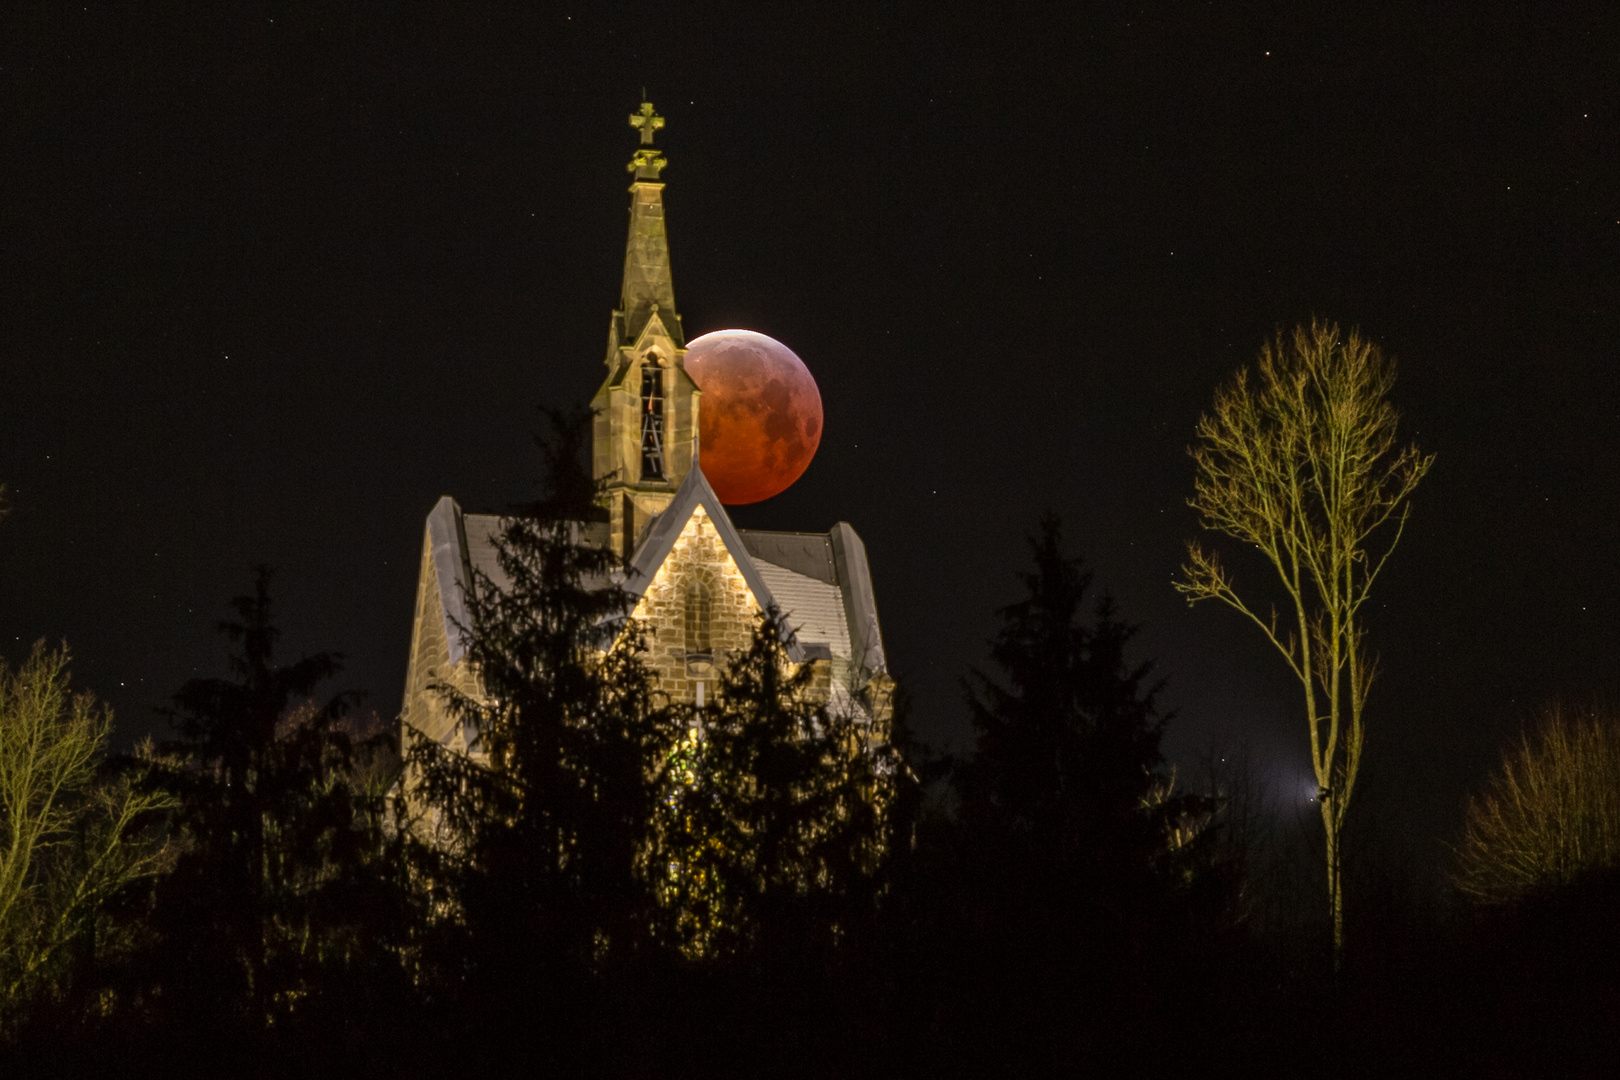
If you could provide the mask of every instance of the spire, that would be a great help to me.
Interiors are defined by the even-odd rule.
[[[626,246],[620,304],[612,314],[607,344],[606,377],[593,399],[593,475],[599,483],[599,502],[607,509],[610,547],[626,557],[633,552],[641,529],[667,506],[684,479],[695,469],[698,452],[700,391],[684,369],[684,336],[674,302],[660,176],[665,164],[654,138],[666,123],[643,94],[642,105],[628,120],[640,138],[627,170],[632,173],[629,232]]]
[[[655,312],[677,346],[685,344],[674,302],[662,196],[663,184],[658,177],[667,163],[654,143],[654,134],[665,126],[665,119],[655,113],[653,104],[644,100],[638,112],[629,116],[629,124],[640,132],[640,144],[626,169],[634,174],[631,191],[630,222],[624,267],[620,309],[614,315],[608,363],[615,364],[617,347],[634,342]]]

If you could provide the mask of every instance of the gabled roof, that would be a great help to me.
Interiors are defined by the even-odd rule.
[[[769,564],[792,573],[794,579],[811,578],[813,582],[799,582],[791,597],[779,586],[783,607],[805,622],[807,632],[828,623],[824,600],[826,593],[837,593],[846,630],[843,642],[836,630],[822,630],[822,635],[837,656],[851,661],[857,669],[870,673],[886,671],[886,661],[868,562],[863,542],[850,524],[841,521],[827,533],[811,533],[740,530],[740,536],[758,565]],[[824,583],[832,589],[816,590],[814,583]],[[767,570],[766,575],[776,581],[777,575]],[[840,645],[847,645],[847,651],[840,652]]]
[[[842,521],[826,534],[737,530],[699,467],[692,468],[667,508],[650,521],[630,561],[630,572],[620,586],[639,601],[698,507],[704,509],[761,608],[779,607],[787,617],[787,653],[796,662],[824,656],[849,662],[856,670],[869,673],[886,671],[886,661],[864,545],[852,527]],[[426,522],[449,662],[454,665],[466,654],[465,632],[470,623],[468,599],[483,578],[504,589],[507,578],[497,559],[496,542],[504,520],[498,515],[464,514],[453,498],[441,497]],[[581,540],[597,525],[581,524]]]
[[[853,660],[860,669],[870,672],[886,672],[886,656],[882,640],[870,570],[864,543],[851,525],[839,521],[828,534],[841,587],[852,640]]]
[[[472,574],[467,559],[467,547],[461,510],[453,498],[444,495],[435,505],[427,519],[427,530],[443,619],[450,664],[458,663],[466,651],[465,629],[471,624],[466,602]]]
[[[831,657],[846,661],[853,660],[850,636],[841,590],[837,586],[763,559],[755,559],[755,567],[772,591],[790,627],[806,648],[818,642],[825,645]]]
[[[499,515],[465,513],[452,497],[443,495],[428,516],[427,525],[440,606],[444,619],[444,631],[450,665],[457,664],[466,653],[466,633],[471,623],[468,600],[486,579],[497,590],[505,591],[509,584],[509,577],[500,563],[498,543],[507,519]],[[598,523],[572,523],[578,537],[587,537],[593,529],[606,528]]]
[[[766,610],[778,604],[721,503],[698,466],[694,464],[669,505],[650,522],[640,543],[630,560],[629,574],[622,587],[638,601],[675,544],[695,510],[701,507],[706,511],[726,549],[735,562],[759,605]],[[786,642],[789,658],[798,663],[805,659],[804,651],[795,638],[790,635]]]
[[[740,530],[739,534],[750,552],[755,558],[835,586],[840,584],[835,565],[830,539],[827,534],[754,530]]]

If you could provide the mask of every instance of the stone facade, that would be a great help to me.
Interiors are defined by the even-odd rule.
[[[628,558],[647,522],[665,508],[698,459],[700,392],[684,368],[684,333],[674,299],[660,174],[666,163],[651,141],[663,122],[647,104],[636,118],[644,142],[629,166],[634,173],[620,303],[610,316],[605,380],[593,398],[593,475],[602,487],[610,524],[610,544],[615,553]],[[662,410],[663,468],[648,471],[643,454],[644,388],[655,384]]]
[[[701,393],[683,367],[685,350],[678,347],[656,312],[634,343],[618,348],[617,363],[593,398],[593,475],[603,488],[603,500],[608,511],[610,544],[617,555],[628,556],[650,517],[662,511],[696,462]],[[657,379],[661,387],[664,411],[664,477],[654,479],[643,474],[642,445],[642,393],[644,381]]]
[[[717,662],[748,648],[760,607],[743,575],[703,507],[694,510],[667,557],[657,569],[633,611],[633,618],[647,630],[648,663],[656,674],[660,689],[674,701],[695,702],[698,694],[697,683],[705,683],[705,695],[711,694]]]

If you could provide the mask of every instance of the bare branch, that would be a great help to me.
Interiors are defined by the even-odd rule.
[[[1314,771],[1323,787],[1323,821],[1327,829],[1328,879],[1337,948],[1343,937],[1339,831],[1348,808],[1365,740],[1364,708],[1377,666],[1364,660],[1359,611],[1404,532],[1412,494],[1435,460],[1411,446],[1396,451],[1397,413],[1388,400],[1396,369],[1376,345],[1329,322],[1314,320],[1264,342],[1254,365],[1216,392],[1212,411],[1200,419],[1191,453],[1196,468],[1193,506],[1203,528],[1257,548],[1274,567],[1299,629],[1284,644],[1275,624],[1259,618],[1213,555],[1192,543],[1177,589],[1191,601],[1218,599],[1260,627],[1301,682]],[[1397,523],[1387,544],[1374,560],[1366,549],[1369,538],[1392,519]]]

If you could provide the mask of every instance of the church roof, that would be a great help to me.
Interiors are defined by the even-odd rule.
[[[451,665],[459,662],[466,650],[464,629],[471,624],[466,598],[474,594],[478,583],[487,580],[497,589],[506,589],[510,579],[499,563],[497,542],[504,520],[500,515],[465,513],[453,498],[443,495],[428,516],[427,531],[433,554],[434,574],[438,588],[439,605],[444,617],[444,631]],[[588,533],[590,527],[587,523],[581,531]]]
[[[763,560],[755,560],[755,568],[770,589],[779,607],[786,615],[789,626],[798,638],[807,643],[825,643],[832,657],[844,660],[852,659],[850,639],[841,592],[837,586]]]
[[[822,533],[782,532],[751,530],[744,530],[739,533],[750,554],[754,557],[833,586],[839,583],[830,537]]]
[[[722,542],[731,555],[754,597],[762,608],[780,607],[717,496],[699,467],[692,467],[667,507],[651,519],[642,538],[630,560],[630,570],[623,587],[633,596],[639,599],[671,551],[693,513],[700,507],[706,511]],[[786,644],[790,658],[795,662],[802,662],[806,657],[798,641],[790,636]]]
[[[840,521],[828,534],[742,530],[739,534],[759,568],[775,567],[811,581],[789,585],[794,579],[782,578],[780,606],[790,614],[790,624],[804,623],[803,637],[828,642],[836,656],[849,660],[859,669],[869,672],[887,671],[886,662],[865,545],[850,524]],[[813,637],[812,611],[821,611],[829,592],[813,592],[815,582],[835,589],[841,607],[844,632],[842,653],[834,631],[828,629],[826,637]],[[766,570],[767,581],[775,582],[777,577]],[[793,589],[791,602],[785,593]]]
[[[872,674],[887,669],[864,546],[852,527],[841,521],[828,534],[737,530],[699,467],[691,470],[668,507],[649,522],[631,558],[629,575],[621,586],[638,599],[669,554],[693,512],[702,507],[761,607],[775,605],[783,612],[792,635],[787,644],[790,656],[797,662],[823,655],[849,662],[855,668]],[[447,495],[436,504],[426,524],[450,664],[455,664],[466,654],[465,628],[471,623],[465,598],[485,579],[502,589],[508,580],[498,561],[496,542],[503,521],[499,515],[467,514]],[[591,527],[581,525],[582,540]]]
[[[426,527],[438,597],[451,664],[457,663],[465,653],[464,629],[471,623],[466,602],[472,577],[467,558],[467,546],[463,533],[463,516],[457,503],[450,496],[442,496],[427,518]]]

